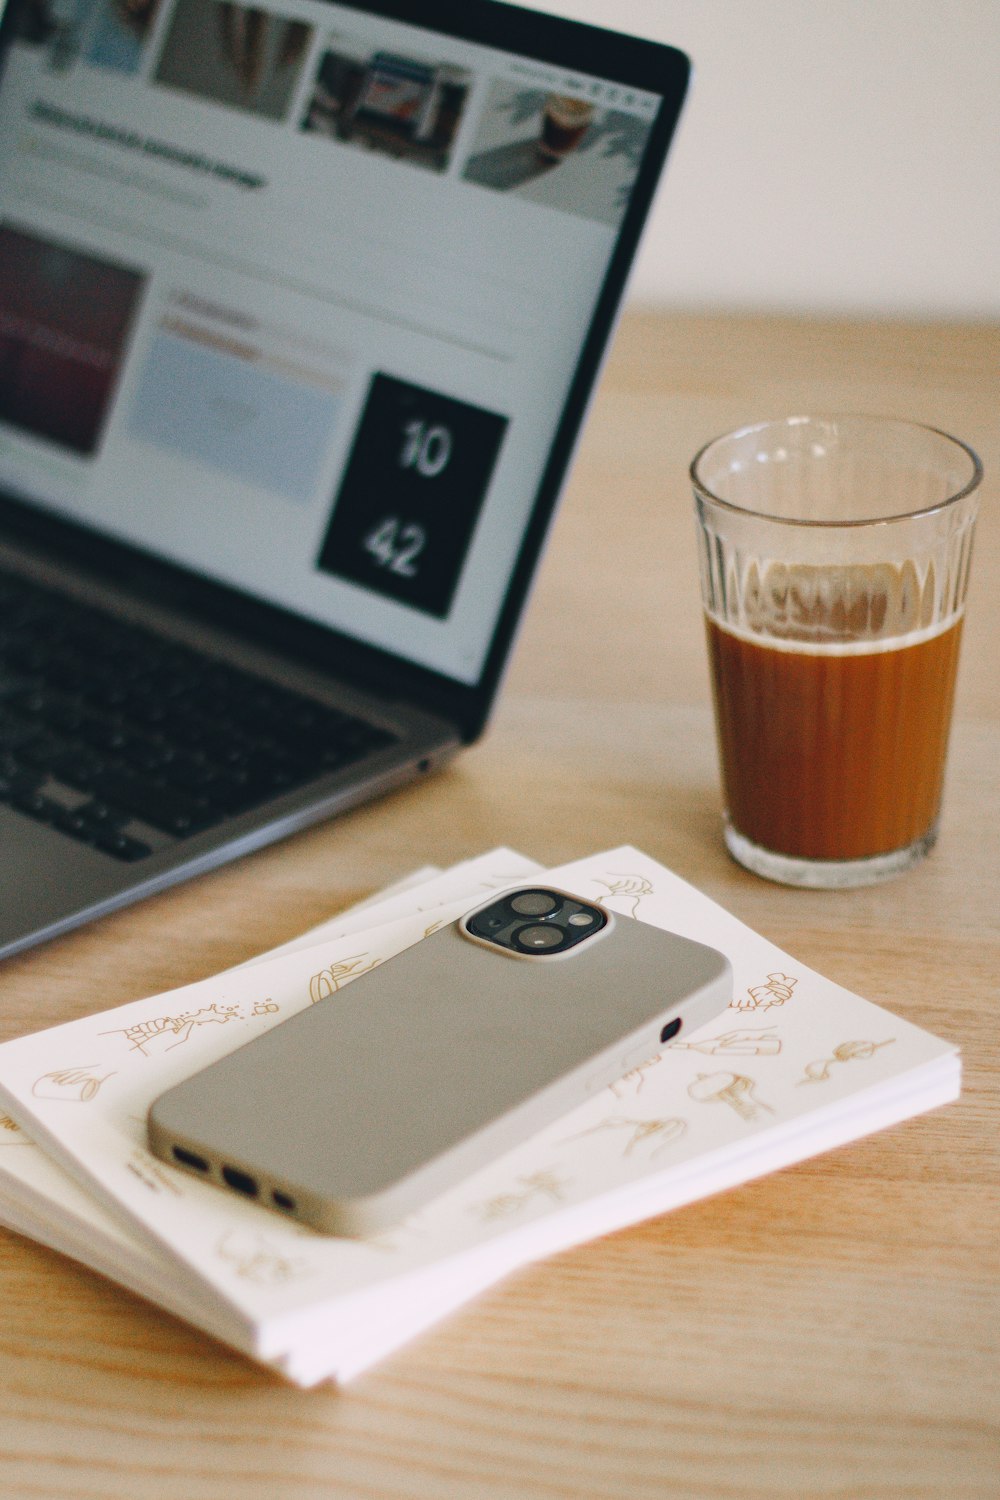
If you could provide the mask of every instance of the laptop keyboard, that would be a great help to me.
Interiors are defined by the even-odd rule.
[[[394,736],[359,719],[11,573],[0,571],[0,801],[120,860],[138,861],[165,844],[197,833],[352,762],[393,741]]]

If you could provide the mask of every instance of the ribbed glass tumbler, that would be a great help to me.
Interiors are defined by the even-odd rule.
[[[703,594],[725,806],[724,837],[732,856],[759,875],[791,885],[836,889],[876,882],[900,873],[928,853],[936,838],[981,471],[975,452],[946,433],[897,419],[844,415],[790,418],[747,427],[706,444],[692,463]]]

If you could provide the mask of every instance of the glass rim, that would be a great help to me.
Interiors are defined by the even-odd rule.
[[[983,477],[983,465],[978,455],[968,443],[941,429],[905,418],[862,412],[796,415],[759,421],[717,435],[700,448],[690,463],[689,476],[697,497],[734,514],[769,522],[783,526],[817,530],[835,530],[868,528],[935,515],[955,505],[977,489]],[[934,504],[913,510],[857,519],[818,519],[789,517],[747,507],[717,495],[699,478],[698,466],[711,449],[728,440],[740,438],[769,429],[817,423],[834,423],[861,422],[907,429],[933,435],[965,453],[972,463],[971,478],[959,490]]]

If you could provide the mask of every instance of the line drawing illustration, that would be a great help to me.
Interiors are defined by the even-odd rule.
[[[603,886],[609,891],[608,897],[601,897],[602,904],[609,907],[613,900],[620,900],[624,903],[630,903],[629,915],[634,917],[641,900],[646,896],[654,894],[654,888],[647,877],[634,874],[616,874],[609,871],[609,878],[597,880],[596,884]]]
[[[219,1258],[233,1266],[238,1277],[261,1286],[279,1286],[288,1284],[312,1274],[312,1269],[305,1258],[288,1256],[277,1249],[258,1231],[227,1231],[215,1248]]]
[[[635,1084],[635,1096],[641,1092],[645,1078],[646,1073],[660,1062],[660,1057],[656,1055],[632,1068],[609,1086],[610,1090],[615,1097],[620,1099],[628,1093],[630,1085]]]
[[[367,951],[339,961],[313,975],[309,983],[309,997],[313,1004],[338,992],[344,983],[374,968],[379,962],[378,958],[371,958]]]
[[[830,1078],[830,1068],[835,1064],[871,1058],[878,1049],[895,1043],[894,1037],[881,1042],[876,1042],[861,1040],[844,1042],[835,1047],[831,1057],[810,1062],[805,1068],[805,1076],[797,1081],[799,1084],[824,1082]]]
[[[699,1074],[688,1086],[688,1094],[695,1101],[704,1103],[721,1102],[727,1104],[745,1121],[754,1123],[763,1113],[774,1114],[773,1108],[755,1097],[756,1082],[748,1076],[728,1071],[720,1071],[710,1074]]]
[[[31,1091],[34,1097],[42,1099],[57,1099],[85,1103],[93,1099],[106,1079],[115,1075],[115,1070],[98,1077],[95,1071],[98,1065],[83,1065],[64,1069],[54,1070],[36,1080]]]
[[[480,1216],[485,1223],[514,1215],[531,1201],[541,1196],[554,1203],[562,1201],[569,1182],[561,1179],[555,1171],[550,1169],[541,1169],[535,1172],[517,1179],[521,1186],[521,1190],[502,1193],[471,1207],[470,1211]]]
[[[781,1053],[782,1043],[773,1026],[764,1028],[738,1028],[727,1031],[716,1037],[692,1042],[679,1040],[670,1043],[667,1050],[691,1050],[706,1055],[774,1056]]]
[[[779,971],[768,974],[765,982],[748,989],[746,996],[735,996],[730,1007],[737,1010],[764,1010],[784,1004],[790,999],[798,981],[796,977],[788,975]]]
[[[280,1012],[280,1006],[269,997],[267,999],[255,1001],[251,1012],[251,1016],[258,1016],[266,1014],[274,1014]]]
[[[0,1114],[0,1145],[9,1145],[30,1144],[30,1138],[9,1114]]]
[[[657,1144],[647,1154],[651,1159],[659,1156],[666,1148],[685,1134],[687,1130],[687,1122],[679,1117],[652,1119],[639,1119],[622,1115],[612,1115],[593,1126],[567,1139],[567,1143],[610,1129],[615,1130],[626,1129],[631,1132],[622,1152],[625,1157],[632,1155],[636,1147],[655,1138]]]
[[[207,1006],[170,1016],[162,1016],[99,1034],[104,1035],[123,1035],[129,1043],[130,1050],[138,1051],[145,1056],[151,1055],[146,1049],[151,1046],[158,1051],[170,1050],[188,1041],[196,1028],[208,1024],[226,1024],[232,1020],[241,1021],[245,1019],[240,1004],[220,1005],[214,1002]]]

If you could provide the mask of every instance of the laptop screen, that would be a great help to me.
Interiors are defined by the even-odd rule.
[[[268,0],[267,9],[213,0],[34,0],[22,8],[0,92],[0,483],[20,498],[464,684],[480,677],[661,103],[660,95],[602,75],[382,14],[325,0]]]

